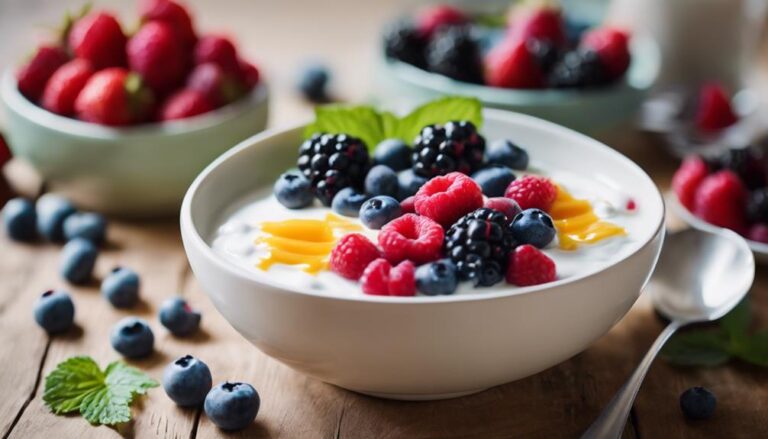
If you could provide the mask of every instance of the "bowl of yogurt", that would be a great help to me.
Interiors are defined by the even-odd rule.
[[[221,156],[200,174],[188,191],[181,210],[181,233],[191,268],[216,307],[236,330],[263,352],[290,367],[315,378],[357,392],[391,399],[426,400],[463,396],[534,374],[580,353],[621,319],[639,296],[654,267],[663,241],[664,203],[653,181],[629,159],[591,138],[534,117],[497,110],[483,110],[482,135],[489,139],[509,138],[526,147],[530,157],[529,171],[557,182],[559,190],[552,213],[559,230],[556,240],[541,251],[558,266],[555,279],[540,285],[518,286],[503,282],[481,288],[463,282],[453,294],[433,296],[418,294],[405,297],[364,294],[359,284],[327,269],[323,258],[338,237],[357,232],[375,241],[380,231],[366,229],[357,219],[340,216],[318,203],[299,210],[285,208],[272,193],[273,183],[282,172],[297,165],[297,150],[304,140],[305,125],[262,133],[245,141]],[[612,225],[622,233],[606,233],[604,239],[594,239],[598,229],[579,235],[586,222]],[[307,241],[286,253],[271,245],[288,237]],[[292,264],[298,252],[301,264]]]

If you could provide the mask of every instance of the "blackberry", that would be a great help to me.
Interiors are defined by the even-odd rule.
[[[768,187],[751,192],[747,205],[747,218],[750,223],[764,223],[768,224]]]
[[[555,64],[549,76],[549,82],[552,87],[557,88],[589,88],[604,85],[609,82],[607,73],[596,51],[581,49],[568,52],[559,62]]]
[[[551,42],[547,40],[532,39],[526,42],[527,49],[531,53],[544,74],[549,74],[549,73],[561,58],[561,53],[557,46]]]
[[[481,51],[478,43],[472,36],[468,27],[460,26],[451,26],[440,30],[427,47],[426,54],[428,70],[459,81],[480,84],[484,82],[483,68]]]
[[[315,134],[300,146],[297,164],[300,170],[309,181],[316,197],[326,206],[330,206],[333,198],[342,188],[349,187],[362,191],[365,177],[369,167],[369,157],[366,145],[359,139],[343,134]]]
[[[475,286],[491,286],[501,281],[504,277],[509,254],[516,245],[515,241],[508,226],[508,218],[502,213],[493,209],[485,208],[479,208],[458,220],[448,231],[445,238],[445,251],[449,258],[456,264],[458,276],[462,280],[471,280]]]
[[[413,165],[412,170],[418,175],[428,178],[456,171],[466,174],[471,174],[482,166],[485,148],[485,140],[477,131],[475,126],[470,121],[451,121],[442,126],[438,125],[431,125],[424,127],[416,138],[414,144],[414,151],[412,157]]]
[[[738,147],[731,148],[720,158],[720,164],[723,169],[728,169],[737,174],[744,184],[751,190],[757,189],[763,187],[767,184],[765,164],[757,151],[750,147]]]
[[[409,22],[405,21],[400,21],[391,25],[386,31],[384,35],[384,50],[386,57],[404,62],[420,68],[426,68],[425,50],[428,43],[427,38]]]

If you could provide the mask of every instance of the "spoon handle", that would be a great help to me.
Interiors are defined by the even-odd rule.
[[[682,324],[673,320],[661,333],[656,340],[629,379],[614,396],[599,416],[582,436],[582,439],[606,439],[621,438],[629,413],[644,378],[654,359],[665,343]]]

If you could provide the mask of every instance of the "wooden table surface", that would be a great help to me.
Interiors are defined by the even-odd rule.
[[[175,220],[149,223],[112,221],[109,231],[109,244],[98,259],[94,284],[83,287],[68,286],[57,274],[60,246],[47,244],[25,245],[12,242],[0,233],[0,390],[0,433],[5,438],[66,438],[117,437],[208,438],[222,435],[200,411],[178,409],[159,388],[134,407],[134,422],[121,428],[93,427],[78,416],[54,417],[41,402],[42,378],[61,361],[73,355],[91,354],[101,365],[120,357],[108,344],[109,329],[119,318],[134,314],[148,319],[156,335],[157,352],[147,359],[131,363],[159,379],[166,363],[189,352],[208,363],[216,381],[240,380],[252,383],[262,395],[262,408],[254,425],[232,437],[338,438],[471,437],[578,437],[627,377],[662,328],[644,296],[614,329],[583,353],[540,374],[464,398],[434,402],[395,402],[363,396],[310,379],[261,354],[226,323],[197,285],[185,258]],[[309,0],[239,2],[235,0],[219,0],[215,2],[193,1],[204,27],[231,27],[247,52],[264,65],[275,95],[271,126],[283,125],[309,115],[312,109],[299,101],[289,87],[297,63],[311,54],[328,61],[336,73],[336,89],[346,98],[358,100],[366,98],[375,34],[381,22],[407,1],[375,2],[336,1],[332,7]],[[768,437],[768,372],[737,363],[713,369],[679,369],[659,360],[652,366],[636,402],[624,437]],[[35,324],[31,314],[34,301],[43,290],[60,287],[70,290],[75,299],[77,328],[63,336],[48,338]],[[667,187],[675,165],[654,140],[628,130],[610,141],[648,171],[662,188]],[[99,295],[98,280],[117,264],[132,267],[142,275],[142,303],[135,310],[115,310]],[[179,293],[203,311],[202,331],[192,339],[175,339],[157,322],[156,313],[161,301]],[[28,35],[24,18],[50,22],[61,10],[50,1],[1,0],[0,28]],[[678,394],[692,385],[705,385],[718,395],[717,415],[710,422],[686,423],[678,407]],[[759,269],[751,295],[757,326],[768,327],[768,270]],[[6,39],[0,45],[0,64],[21,50]],[[111,1],[125,15],[131,6]]]

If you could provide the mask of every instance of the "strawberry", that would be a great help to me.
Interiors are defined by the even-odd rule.
[[[486,57],[486,81],[488,85],[496,87],[513,88],[541,88],[544,84],[544,75],[536,59],[523,39],[515,38],[508,38],[492,49]]]
[[[247,90],[251,90],[259,83],[260,77],[260,73],[257,67],[247,61],[241,59],[239,60],[240,72],[240,77],[242,82],[245,86]]]
[[[672,178],[672,188],[681,204],[691,211],[694,206],[694,199],[696,191],[704,178],[708,175],[709,171],[707,164],[701,157],[695,156],[690,156],[685,159]]]
[[[17,74],[18,88],[22,95],[35,102],[39,100],[43,93],[46,85],[49,79],[57,69],[66,63],[69,58],[66,53],[62,48],[54,46],[40,46],[30,60],[19,70]]]
[[[707,133],[717,132],[732,125],[738,121],[738,119],[731,106],[730,99],[723,86],[717,83],[711,83],[703,86],[700,91],[698,101],[695,118],[695,125],[698,130]]]
[[[450,5],[440,4],[424,9],[418,16],[416,20],[417,28],[423,36],[429,37],[433,35],[439,28],[454,25],[462,25],[469,22],[469,17],[462,11]]]
[[[201,92],[211,103],[218,107],[233,102],[243,95],[244,91],[244,87],[231,75],[224,72],[219,65],[212,63],[205,63],[196,66],[190,74],[187,80],[187,88]]]
[[[94,73],[94,69],[87,60],[79,59],[75,59],[63,65],[52,75],[47,84],[42,99],[42,106],[49,111],[59,114],[67,116],[73,115],[75,110],[75,100],[90,78]]]
[[[176,88],[183,82],[187,72],[188,61],[184,50],[172,27],[168,24],[161,22],[149,22],[143,26],[129,41],[127,45],[128,60],[130,68],[140,74],[145,82],[157,95],[164,95]]]
[[[173,120],[186,118],[212,111],[215,107],[202,93],[196,90],[186,89],[182,89],[169,97],[162,106],[160,112],[160,119],[163,121]]]
[[[85,16],[77,21],[70,30],[68,38],[70,48],[77,57],[87,60],[98,70],[110,67],[126,67],[126,43],[127,39],[115,17],[105,12],[97,12]]]
[[[558,8],[548,7],[524,7],[513,8],[509,20],[509,33],[512,38],[522,41],[527,41],[531,39],[547,40],[556,45],[562,45],[566,43],[566,36],[561,12]]]
[[[582,39],[581,46],[596,52],[599,58],[601,63],[604,67],[609,79],[614,80],[619,78],[624,75],[630,64],[631,56],[629,50],[629,35],[624,31],[620,29],[611,27],[604,27],[587,32]]]
[[[197,65],[211,62],[217,64],[226,72],[236,74],[240,72],[240,64],[234,44],[226,37],[214,35],[208,35],[199,39],[195,47],[194,56],[196,66]]]
[[[553,260],[537,248],[529,244],[525,244],[515,248],[515,250],[510,254],[506,276],[506,282],[522,287],[541,284],[550,282],[556,280],[556,266]]]
[[[729,170],[723,170],[712,174],[703,179],[695,193],[694,204],[694,214],[711,224],[731,229],[738,232],[744,232],[746,221],[745,216],[747,197],[747,190],[736,174]]]
[[[142,23],[147,23],[152,21],[165,23],[172,27],[174,32],[181,41],[185,48],[193,48],[197,40],[192,19],[190,14],[186,8],[177,2],[170,0],[141,0],[139,3],[139,13]]]
[[[75,109],[78,117],[85,121],[107,125],[120,126],[139,122],[147,119],[153,100],[152,93],[143,84],[139,76],[124,69],[115,67],[102,70],[94,74],[88,81],[78,96],[75,102]]]

